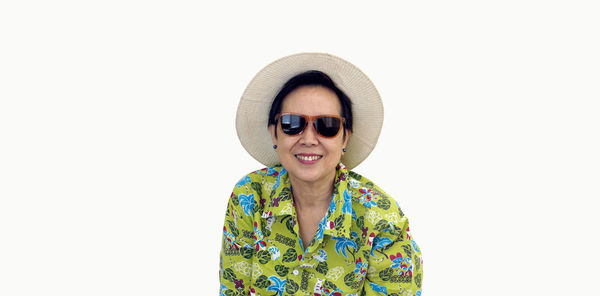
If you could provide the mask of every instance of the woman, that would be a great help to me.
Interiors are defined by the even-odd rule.
[[[246,175],[235,186],[227,207],[220,264],[221,295],[421,295],[422,263],[420,250],[410,235],[408,221],[394,200],[369,180],[349,170],[359,164],[372,151],[379,135],[383,118],[383,109],[379,95],[368,77],[350,63],[332,55],[316,53],[305,53],[285,57],[267,66],[251,81],[240,101],[236,122],[239,139],[248,152],[267,167]]]

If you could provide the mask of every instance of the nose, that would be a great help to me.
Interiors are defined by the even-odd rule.
[[[318,140],[316,131],[314,127],[313,123],[309,123],[302,134],[301,135],[301,144],[309,146],[316,145],[318,144]]]

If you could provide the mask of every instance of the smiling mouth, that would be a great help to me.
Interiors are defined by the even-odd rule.
[[[306,155],[302,155],[296,154],[295,157],[300,160],[305,161],[314,161],[319,159],[323,157],[320,155],[312,155],[308,156]]]

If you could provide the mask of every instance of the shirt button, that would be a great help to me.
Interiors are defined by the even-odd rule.
[[[292,271],[293,275],[298,275],[299,273],[300,272],[296,269],[295,269]]]

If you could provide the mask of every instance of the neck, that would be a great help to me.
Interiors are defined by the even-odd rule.
[[[331,176],[315,182],[307,182],[300,180],[298,180],[290,176],[290,180],[292,187],[292,191],[294,198],[297,207],[302,208],[327,207],[329,206],[333,193],[333,186],[336,172],[335,169]]]

